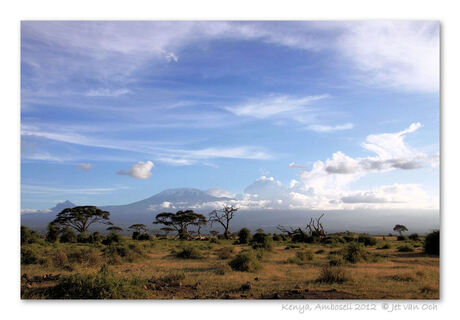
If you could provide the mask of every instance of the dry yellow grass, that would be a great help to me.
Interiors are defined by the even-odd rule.
[[[253,273],[226,270],[224,274],[217,274],[218,267],[229,263],[230,259],[223,260],[218,257],[216,249],[232,245],[235,249],[235,254],[248,246],[234,245],[229,241],[223,241],[219,244],[210,244],[206,241],[189,243],[195,245],[206,245],[209,249],[203,249],[209,254],[203,259],[178,259],[171,254],[171,249],[180,245],[178,240],[155,240],[155,245],[151,248],[146,249],[146,257],[130,263],[126,262],[108,267],[117,277],[124,278],[129,277],[145,281],[166,276],[172,272],[182,272],[186,275],[178,287],[164,288],[156,288],[152,285],[143,285],[144,299],[213,299],[230,298],[257,299],[271,297],[290,298],[284,293],[292,293],[292,298],[316,298],[319,291],[324,293],[318,297],[325,298],[391,299],[439,299],[439,258],[423,254],[420,246],[414,252],[402,253],[397,251],[398,242],[386,236],[385,243],[391,243],[391,249],[380,250],[368,248],[369,252],[387,256],[374,263],[347,264],[343,267],[352,279],[341,283],[322,283],[317,281],[322,267],[328,263],[328,253],[341,248],[315,244],[304,244],[299,248],[285,249],[286,243],[276,242],[273,251],[267,253],[261,261],[263,268]],[[91,274],[97,273],[101,265],[87,265],[72,264],[72,271],[63,269],[50,263],[22,265],[22,274],[27,274],[28,278],[41,277],[45,274],[61,274],[61,276],[74,273]],[[315,259],[301,264],[289,263],[288,259],[294,257],[296,252],[308,247],[314,252],[323,248],[324,253],[315,254]],[[23,298],[47,298],[34,293],[35,290],[56,284],[51,281],[26,286],[23,282]],[[241,291],[241,285],[247,282],[251,282],[251,290]]]

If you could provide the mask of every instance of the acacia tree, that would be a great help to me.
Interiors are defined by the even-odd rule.
[[[198,227],[206,224],[207,222],[206,218],[202,214],[196,213],[192,210],[187,210],[183,211],[177,211],[176,213],[164,212],[157,215],[153,224],[163,224],[166,228],[171,228],[178,232],[179,237],[181,240],[188,239],[190,236],[188,229],[189,226],[194,226]],[[161,229],[164,230],[164,228]]]
[[[62,227],[70,227],[79,232],[80,233],[86,232],[91,225],[95,223],[101,223],[111,225],[113,224],[109,220],[110,213],[108,211],[104,211],[100,209],[95,206],[79,206],[72,208],[67,208],[58,213],[55,219],[50,223]]]
[[[393,230],[397,232],[399,232],[400,236],[402,236],[402,232],[408,231],[407,227],[403,225],[398,224],[394,226]]]
[[[134,224],[129,227],[129,229],[135,230],[134,231],[135,233],[136,231],[139,235],[142,231],[145,232],[147,231],[147,227],[143,224]]]
[[[123,228],[113,225],[111,225],[111,226],[106,229],[106,230],[111,232],[116,233],[120,231],[123,231]]]
[[[213,210],[209,215],[209,220],[211,223],[211,227],[214,222],[216,222],[220,224],[224,229],[224,234],[223,234],[226,239],[230,239],[229,226],[230,220],[232,219],[238,210],[238,208],[232,206],[224,205],[223,209],[217,210]]]

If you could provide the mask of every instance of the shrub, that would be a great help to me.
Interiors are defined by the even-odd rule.
[[[134,231],[132,234],[132,239],[134,240],[138,240],[138,238],[140,235],[141,234],[137,231]]]
[[[232,271],[232,268],[227,264],[220,264],[215,267],[214,273],[218,275],[223,275],[227,274]]]
[[[87,265],[88,266],[94,266],[99,265],[102,261],[100,253],[98,250],[91,248],[86,248],[86,247],[72,252],[67,255],[70,262]]]
[[[63,250],[59,250],[55,252],[54,257],[54,262],[55,266],[62,268],[67,267],[69,264],[68,256],[67,256],[66,252],[62,251]]]
[[[251,241],[252,247],[255,249],[260,248],[268,250],[272,250],[273,246],[273,241],[271,236],[267,234],[260,232],[259,232],[255,234],[254,235]]]
[[[262,267],[255,253],[251,251],[243,251],[238,254],[229,264],[232,269],[236,271],[250,272],[254,272],[262,268]]]
[[[342,283],[349,280],[350,278],[348,274],[344,268],[340,266],[335,266],[325,265],[321,270],[319,278],[317,280],[318,282],[331,283]]]
[[[177,286],[181,285],[181,281],[185,280],[186,278],[186,274],[182,271],[172,271],[162,276],[157,278],[153,278],[149,281],[161,286]]]
[[[192,246],[188,246],[190,247],[184,247],[179,250],[180,251],[175,252],[175,256],[179,258],[186,259],[201,259],[205,257],[203,253],[197,248]]]
[[[345,241],[344,239],[338,236],[327,236],[329,237],[325,237],[320,240],[320,243],[325,244],[327,244],[336,245],[340,243],[344,243]]]
[[[74,231],[71,229],[67,227],[61,231],[60,239],[59,239],[61,243],[73,243],[77,242],[77,237]]]
[[[368,235],[359,235],[358,240],[359,243],[363,243],[366,246],[372,246],[376,245],[377,241],[375,238]]]
[[[110,259],[110,264],[117,264],[124,260],[130,262],[132,262],[140,258],[144,257],[144,253],[142,248],[134,244],[128,244],[130,245],[122,244],[112,244],[114,245],[107,246],[104,250],[104,255]]]
[[[401,246],[398,247],[398,252],[413,252],[414,250],[411,246],[405,245]]]
[[[91,243],[95,244],[100,243],[103,239],[103,237],[99,232],[95,231],[97,232],[93,232],[89,237],[88,242]]]
[[[321,254],[325,253],[325,250],[324,249],[320,249],[316,251],[315,254]]]
[[[344,259],[340,256],[331,256],[329,260],[329,265],[332,266],[343,266],[345,263]]]
[[[83,232],[77,235],[77,242],[80,243],[89,243],[89,236],[84,232]]]
[[[45,239],[47,242],[54,243],[58,240],[60,231],[59,227],[57,225],[50,223],[49,223],[47,227],[47,233]]]
[[[246,228],[242,228],[238,233],[238,242],[241,244],[245,244],[249,243],[249,242],[251,238],[251,234],[250,230]]]
[[[405,236],[400,235],[397,237],[397,241],[406,241],[407,239],[407,237]]]
[[[114,243],[120,243],[122,239],[121,236],[113,232],[111,232],[102,240],[102,244],[107,245],[111,245]]]
[[[29,248],[21,248],[21,264],[35,264],[39,263],[39,257],[37,253],[33,250]]]
[[[377,249],[381,250],[386,249],[390,249],[391,247],[392,246],[388,243],[384,243],[384,244],[377,248]]]
[[[408,236],[408,237],[410,240],[417,241],[419,240],[419,235],[416,233],[414,233]]]
[[[137,240],[141,241],[145,241],[152,240],[152,236],[151,238],[150,234],[146,233],[144,233],[140,234],[137,238]]]
[[[24,226],[21,226],[21,244],[29,244],[41,242],[42,240],[38,234],[38,233]]]
[[[228,259],[233,257],[234,249],[233,247],[223,247],[217,250],[217,254],[220,259]]]
[[[349,236],[345,235],[344,237],[343,235],[343,239],[346,240],[344,241],[348,243],[356,240],[353,236]]]
[[[283,241],[285,240],[282,235],[276,234],[275,233],[272,237],[274,241]]]
[[[352,242],[347,245],[344,249],[343,255],[343,259],[351,263],[356,263],[360,262],[365,261],[368,259],[368,254],[366,250],[362,245],[358,243]]]
[[[116,299],[141,298],[145,296],[145,292],[141,289],[142,287],[136,279],[131,280],[123,278],[120,279],[115,277],[112,273],[106,272],[101,272],[95,275],[75,274],[62,277],[58,282],[58,284],[49,291],[50,298],[57,299]]]
[[[438,230],[429,234],[425,237],[424,248],[425,253],[431,254],[439,256],[440,252],[440,231]]]

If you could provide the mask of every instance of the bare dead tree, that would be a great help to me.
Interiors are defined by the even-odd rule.
[[[207,220],[211,223],[211,227],[214,222],[216,222],[220,224],[224,229],[224,236],[227,240],[228,239],[230,238],[229,227],[230,220],[232,219],[238,210],[238,208],[232,206],[224,205],[223,209],[219,210],[213,210],[209,215],[209,220]]]
[[[316,236],[321,238],[325,236],[326,234],[324,230],[323,226],[320,221],[321,219],[324,215],[324,212],[320,217],[315,219],[313,217],[307,225],[306,228],[310,231],[310,235],[312,236]]]
[[[309,223],[306,226],[304,231],[299,227],[297,228],[289,227],[289,229],[281,225],[278,225],[277,228],[279,230],[290,238],[296,241],[303,241],[309,237],[317,237],[322,238],[327,235],[321,222],[321,218],[325,215],[323,214],[318,218],[311,218]]]

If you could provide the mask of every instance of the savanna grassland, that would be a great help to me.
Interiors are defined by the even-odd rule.
[[[244,244],[235,236],[229,240],[210,237],[205,240],[180,240],[164,237],[136,240],[112,233],[107,236],[96,235],[63,243],[46,241],[31,230],[22,230],[30,234],[22,238],[21,253],[21,298],[26,299],[439,299],[440,272],[438,256],[424,253],[425,237],[399,240],[394,236],[371,236],[348,233],[330,235],[313,243],[297,243],[286,237],[259,232],[259,236],[254,235]]]

